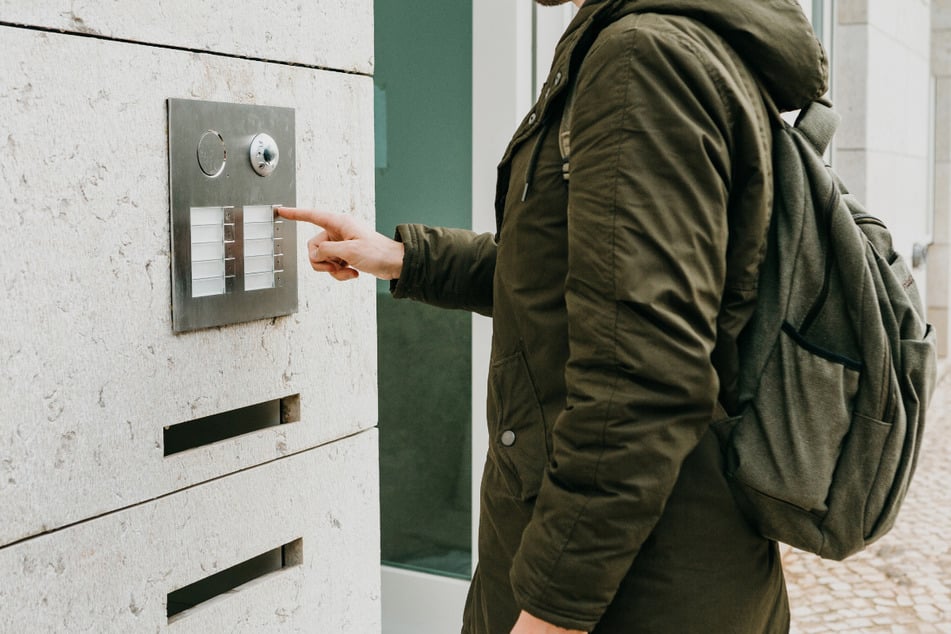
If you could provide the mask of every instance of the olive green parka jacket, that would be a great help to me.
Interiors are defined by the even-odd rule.
[[[539,100],[518,128],[499,166],[496,235],[414,225],[397,227],[406,252],[401,276],[392,286],[393,295],[493,316],[493,338],[488,397],[489,448],[483,475],[478,564],[466,609],[464,632],[508,634],[521,608],[559,626],[603,633],[787,632],[788,606],[776,547],[754,533],[737,510],[723,479],[721,456],[709,423],[733,403],[738,362],[735,342],[752,311],[772,197],[769,124],[760,91],[762,85],[781,109],[795,109],[825,92],[825,56],[796,0],[588,0],[563,35]],[[567,86],[574,89],[569,181],[563,179],[558,137]]]

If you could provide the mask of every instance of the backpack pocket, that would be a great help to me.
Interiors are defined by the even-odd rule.
[[[736,425],[732,440],[737,452],[734,476],[766,494],[811,512],[825,513],[830,484],[852,416],[850,406],[858,389],[859,375],[852,362],[845,362],[843,357],[810,344],[790,328],[785,328],[765,368],[758,391],[740,423]],[[773,420],[781,412],[796,412],[798,421]],[[771,418],[761,418],[761,412]]]
[[[518,352],[495,361],[490,368],[488,405],[487,409],[489,428],[489,457],[496,464],[511,495],[523,501],[536,497],[548,459],[547,438],[543,415],[523,353]]]
[[[899,375],[894,398],[902,401],[904,407],[898,408],[896,420],[890,421],[891,435],[886,439],[881,465],[870,490],[865,511],[865,540],[869,543],[882,536],[892,527],[913,475],[921,442],[922,420],[925,414],[924,405],[930,402],[937,370],[935,331],[927,324],[924,337],[920,340],[903,339],[900,343],[901,366],[909,371]]]
[[[714,428],[726,449],[726,469],[739,505],[757,526],[763,536],[815,552],[821,547],[823,538],[819,527],[827,513],[831,484],[853,421],[851,408],[859,383],[858,363],[810,343],[787,325],[770,355],[761,376],[758,391],[739,417],[715,423]],[[796,421],[785,418],[782,413],[795,413]]]
[[[894,452],[887,450],[887,446],[896,436],[897,430],[894,425],[856,413],[852,419],[852,423],[838,462],[838,470],[828,496],[829,510],[820,525],[824,540],[817,554],[830,559],[842,559],[870,541],[869,537],[881,514],[881,500],[876,500],[876,482],[884,482],[886,487],[895,473]]]
[[[822,526],[826,539],[826,549],[843,557],[851,552],[849,545],[855,543],[870,544],[892,528],[914,472],[921,440],[919,419],[924,415],[920,404],[929,402],[935,382],[924,377],[935,377],[936,369],[934,331],[929,324],[921,340],[903,339],[899,346],[902,368],[913,368],[921,377],[901,375],[892,379],[889,391],[893,403],[902,403],[902,407],[889,408],[889,420],[882,420],[856,413],[842,452],[833,488],[829,494],[830,511]],[[861,517],[861,525],[854,520]]]

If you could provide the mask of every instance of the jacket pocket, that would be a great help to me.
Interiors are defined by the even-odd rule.
[[[497,466],[510,495],[524,501],[535,497],[539,491],[548,456],[546,431],[541,407],[523,354],[518,352],[495,361],[490,368],[487,413],[489,432],[489,456]]]

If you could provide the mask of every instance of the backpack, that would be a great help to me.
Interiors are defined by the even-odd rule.
[[[838,561],[864,548],[891,529],[915,469],[927,410],[936,379],[936,350],[934,330],[925,322],[921,300],[908,266],[894,248],[886,225],[866,212],[821,158],[840,120],[828,102],[817,101],[802,110],[794,126],[788,124],[764,93],[773,124],[774,201],[755,311],[739,341],[740,367],[738,415],[712,423],[723,452],[727,479],[738,505],[762,536]],[[559,133],[564,179],[570,180],[569,160],[572,95],[569,87]]]

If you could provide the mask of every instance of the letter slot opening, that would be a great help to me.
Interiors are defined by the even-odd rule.
[[[164,451],[166,457],[177,453],[229,439],[237,436],[284,424],[298,422],[300,418],[300,394],[293,395],[165,427],[163,431]]]
[[[237,592],[247,583],[301,564],[303,560],[302,538],[293,541],[169,593],[167,597],[167,617],[169,623],[186,616],[186,612],[216,597],[229,593]]]

